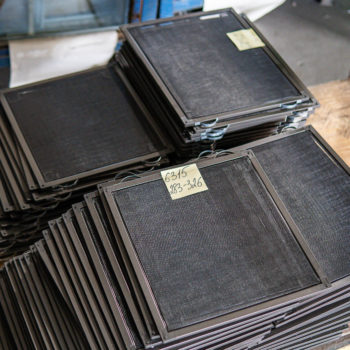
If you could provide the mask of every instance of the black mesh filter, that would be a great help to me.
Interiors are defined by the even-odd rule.
[[[350,254],[350,176],[328,156],[325,150],[320,147],[311,132],[301,132],[279,140],[254,147],[253,150],[280,197],[287,207],[289,212],[298,226],[319,263],[330,280],[334,281],[350,274],[349,258]]]
[[[169,331],[177,329],[303,289],[319,283],[318,279],[311,266],[266,190],[250,161],[247,157],[243,157],[201,169],[201,174],[210,190],[177,200],[172,200],[162,180],[153,181],[118,190],[112,193],[122,216],[164,320]]]
[[[147,155],[160,151],[163,147],[158,139],[145,121],[145,117],[126,89],[120,78],[115,72],[114,68],[110,67],[83,73],[61,79],[54,80],[29,87],[17,89],[6,93],[5,97],[17,123],[45,181],[52,181],[60,179]]]
[[[190,119],[264,105],[292,98],[300,97],[300,93],[286,77],[261,47],[240,52],[226,34],[238,30],[245,28],[232,12],[226,11],[212,16],[200,16],[162,23],[133,27],[128,30],[186,115]]]

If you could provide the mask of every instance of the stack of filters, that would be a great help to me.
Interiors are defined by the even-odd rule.
[[[225,149],[303,125],[318,103],[268,43],[246,18],[239,17],[233,10],[221,10],[156,21],[129,25],[122,28],[126,40],[114,63],[104,67],[1,92],[0,123],[0,260],[23,251],[38,238],[48,221],[57,217],[99,183],[123,176],[128,172],[139,173],[167,163],[167,154],[172,153],[171,159],[180,162],[196,157],[203,151]],[[242,49],[241,45],[248,41],[249,46]]]
[[[310,349],[319,345],[338,339],[349,330],[350,310],[350,289],[348,284],[343,281],[340,283],[335,283],[334,287],[324,293],[305,300],[290,314],[285,316],[284,320],[277,324],[268,336],[259,343],[254,349],[269,349],[273,350],[286,349]]]
[[[143,105],[115,65],[108,66],[4,91],[1,94],[0,129],[0,258],[4,258],[28,248],[30,242],[34,242],[47,225],[48,220],[54,219],[100,182],[113,179],[132,170],[137,173],[166,162],[166,155],[169,151],[161,133],[155,125]]]
[[[340,336],[350,320],[350,237],[350,173],[348,168],[311,127],[274,136],[234,149],[188,163],[179,168],[170,168],[127,181],[114,181],[103,184],[55,220],[51,220],[42,238],[26,253],[6,263],[1,272],[0,304],[4,311],[2,324],[11,331],[2,342],[13,343],[20,349],[28,347],[19,342],[39,348],[66,348],[64,342],[72,349],[197,349],[307,349]],[[190,164],[196,164],[207,190],[173,200],[166,184],[166,179],[188,175]],[[18,329],[24,330],[18,338]]]
[[[276,326],[269,336],[262,341],[255,349],[308,349],[337,338],[349,327],[350,309],[350,291],[349,287],[350,261],[350,238],[349,234],[350,222],[350,195],[349,168],[335,153],[312,127],[308,127],[289,134],[272,137],[233,149],[235,151],[248,148],[253,151],[264,170],[306,241],[308,246],[333,287],[301,303],[295,311]]]
[[[318,104],[311,94],[266,40],[247,19],[236,14],[232,9],[201,13],[122,26],[121,30],[125,37],[125,41],[116,59],[130,81],[174,143],[178,156],[186,158],[190,155],[194,157],[203,150],[216,147],[225,149],[277,133],[286,128],[295,128],[303,126],[308,116]]]

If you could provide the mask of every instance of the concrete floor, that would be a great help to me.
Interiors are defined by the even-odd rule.
[[[315,85],[334,80],[340,80],[348,78],[350,74],[350,0],[335,1],[335,5],[331,7],[322,6],[316,0],[287,0],[283,5],[255,22],[257,26],[306,85]]]

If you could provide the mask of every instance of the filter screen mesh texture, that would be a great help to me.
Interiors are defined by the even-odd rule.
[[[210,190],[177,200],[172,200],[162,180],[155,181],[116,191],[114,196],[153,292],[168,329],[173,330],[259,303],[319,283],[316,275],[266,191],[247,157],[201,169],[201,174]]]
[[[198,17],[179,20],[162,24],[139,27],[129,29],[131,34],[147,57],[154,68],[175,98],[189,119],[232,111],[242,108],[252,107],[290,97],[301,95],[268,56],[261,47],[240,52],[226,34],[244,28],[231,12],[224,12],[222,16],[202,20]]]
[[[285,205],[304,236],[318,261],[330,280],[334,281],[350,274],[350,176],[339,166],[332,161],[316,142],[311,133],[306,131],[272,142],[253,148],[255,154]]]
[[[115,73],[114,68],[106,68],[94,71],[87,72],[34,86],[13,91],[6,93],[6,98],[12,110],[17,122],[45,180],[50,181],[63,178],[149,154],[158,150],[160,146],[144,121],[144,117],[127,91],[121,80]]]

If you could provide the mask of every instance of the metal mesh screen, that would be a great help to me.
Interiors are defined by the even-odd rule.
[[[318,279],[308,261],[298,245],[247,157],[201,169],[201,173],[209,189],[208,191],[172,201],[162,180],[155,181],[116,191],[114,196],[164,319],[169,330],[173,330],[296,291],[318,283]]]
[[[240,52],[226,34],[244,28],[231,12],[225,12],[220,16],[213,16],[205,20],[200,17],[188,18],[167,23],[130,28],[129,31],[184,111],[189,119],[195,118],[273,102],[286,98],[301,95],[262,49],[258,48]]]
[[[45,180],[50,181],[63,178],[149,154],[160,150],[159,142],[143,119],[144,117],[122,83],[121,79],[116,75],[112,67],[89,72],[17,90],[6,93],[6,97],[19,126]]]
[[[330,158],[318,145],[310,132],[303,132],[253,148],[255,154],[285,205],[307,241],[319,263],[331,281],[336,280],[350,274],[350,266],[348,262],[350,254],[350,176]]]

